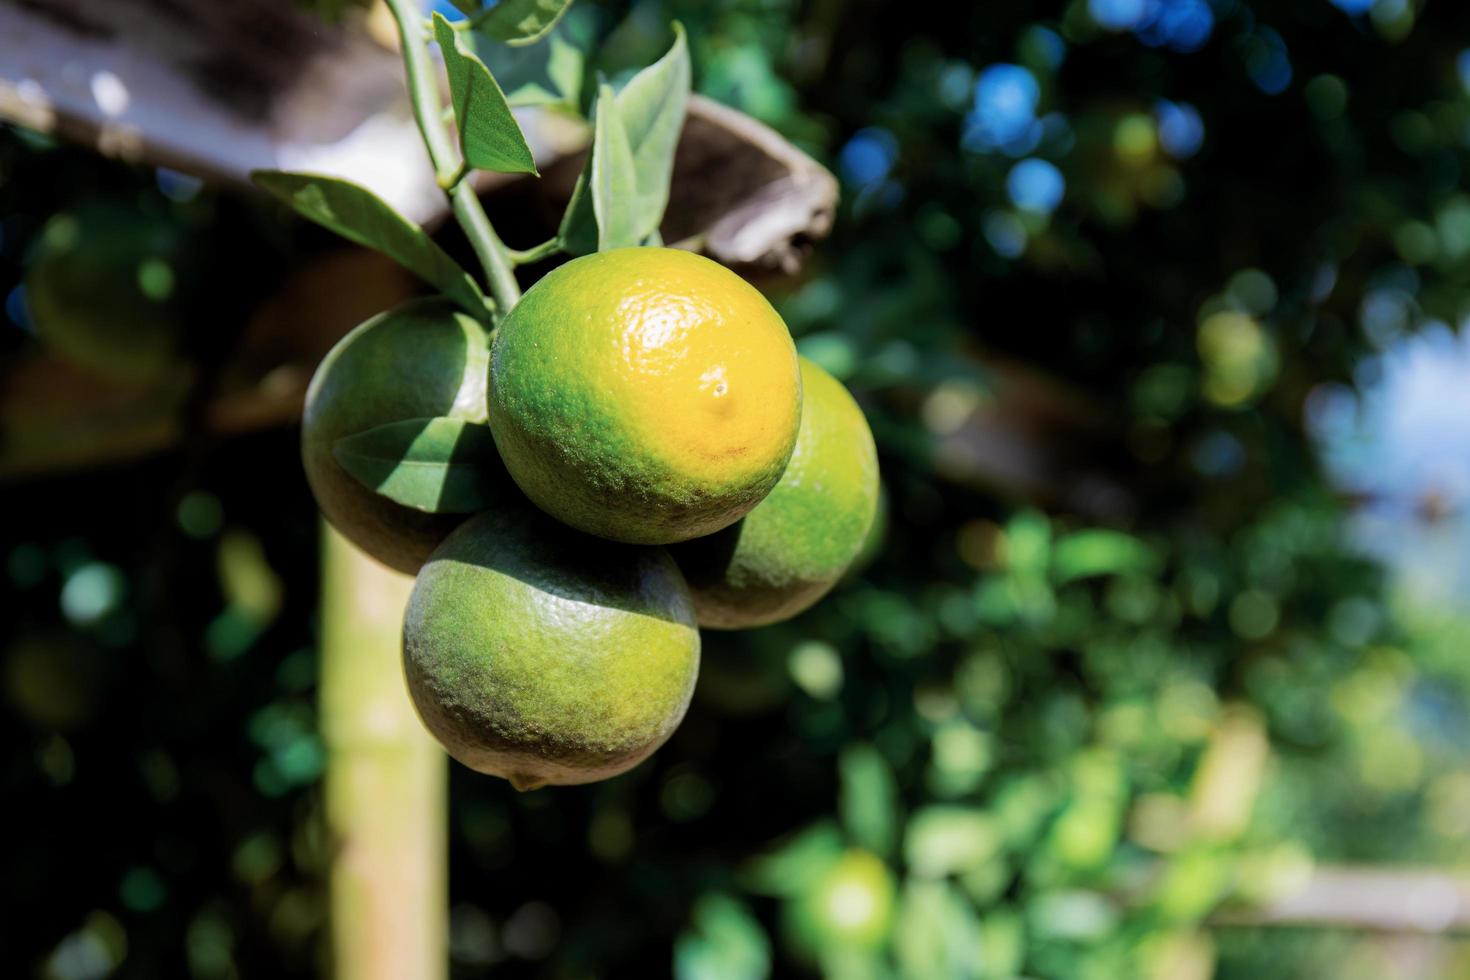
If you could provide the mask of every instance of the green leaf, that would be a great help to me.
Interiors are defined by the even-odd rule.
[[[503,173],[537,173],[532,152],[495,78],[474,51],[465,46],[463,38],[440,13],[433,14],[436,37],[443,53],[451,90],[451,99],[460,137],[460,143],[466,162],[473,168]]]
[[[683,125],[691,86],[691,68],[685,33],[681,25],[675,22],[675,40],[669,52],[657,62],[635,75],[617,95],[617,107],[633,153],[637,186],[637,229],[640,240],[657,231],[667,205],[676,149]]]
[[[490,71],[501,86],[508,104],[513,107],[538,106],[579,113],[587,50],[590,43],[587,19],[574,16],[565,19],[554,28],[544,43],[529,46],[515,47],[495,42],[475,32],[461,32],[461,44],[468,47]]]
[[[682,26],[675,24],[675,43],[663,58],[639,72],[615,97],[614,102],[632,158],[634,172],[632,245],[643,241],[659,229],[666,208],[675,152],[682,128],[690,89],[691,72],[686,39]],[[582,254],[609,246],[603,245],[591,196],[591,170],[596,157],[598,138],[594,131],[593,155],[576,184],[559,230],[565,249],[573,254]]]
[[[495,6],[477,17],[474,22],[475,29],[497,40],[513,46],[530,45],[544,37],[556,24],[571,5],[572,0],[500,0]]]
[[[598,251],[640,244],[641,236],[637,230],[635,164],[611,89],[602,85],[595,112],[595,132],[591,158],[591,197],[598,230]]]
[[[888,855],[896,841],[898,816],[897,791],[893,774],[887,762],[874,747],[864,744],[857,744],[845,749],[839,760],[840,786],[839,811],[843,824],[854,842],[879,855]]]
[[[598,249],[597,224],[588,188],[592,158],[589,153],[588,161],[578,177],[557,233],[564,251],[574,256],[591,253]]]
[[[305,217],[332,230],[351,241],[386,254],[434,286],[474,316],[482,318],[491,306],[473,279],[417,225],[407,220],[370,191],[343,179],[322,175],[257,169],[250,174],[255,183]]]
[[[457,418],[441,417],[411,419],[384,425],[338,440],[333,447],[334,458],[355,478],[378,493],[402,505],[430,513],[473,513],[493,504],[506,479],[489,427]]]

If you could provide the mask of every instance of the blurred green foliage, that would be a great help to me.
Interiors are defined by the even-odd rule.
[[[1470,672],[1463,593],[1428,594],[1414,583],[1454,577],[1461,499],[1379,444],[1357,448],[1397,510],[1325,478],[1306,422],[1324,390],[1367,397],[1396,343],[1470,313],[1470,200],[1462,190],[1470,120],[1470,10],[1396,0],[1004,3],[915,7],[867,0],[579,3],[566,27],[611,79],[665,50],[671,17],[687,25],[699,89],[771,124],[840,173],[845,197],[835,235],[775,298],[804,350],[861,397],[880,443],[888,495],[888,532],[869,568],[800,620],[747,634],[708,634],[696,705],[674,739],[647,764],[610,784],[521,795],[458,768],[453,774],[451,957],[455,976],[750,978],[823,974],[840,978],[1386,977],[1395,969],[1378,937],[1339,931],[1208,925],[1210,916],[1286,895],[1324,862],[1461,866],[1470,856]],[[315,525],[290,433],[270,433],[92,474],[7,487],[4,613],[6,867],[0,960],[54,977],[310,975],[322,950],[321,746],[314,729]],[[228,196],[104,164],[26,133],[0,133],[0,285],[11,320],[26,321],[18,283],[31,239],[48,216],[86,193],[125,194],[186,211],[238,257],[235,290],[266,296],[303,241]],[[1403,545],[1369,560],[1353,530],[1368,511]],[[1470,951],[1448,939],[1436,948],[1446,976],[1470,969]],[[1456,445],[1433,418],[1411,432],[1430,447]],[[21,352],[33,340],[11,329],[0,351]]]

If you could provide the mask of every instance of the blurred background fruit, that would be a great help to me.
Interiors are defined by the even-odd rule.
[[[52,217],[38,235],[34,256],[26,272],[26,300],[35,330],[45,343],[76,365],[106,378],[133,384],[146,384],[182,362],[180,347],[189,320],[205,312],[191,303],[190,291],[197,287],[200,258],[197,242],[180,219],[165,212],[118,199],[82,202],[74,209]]]

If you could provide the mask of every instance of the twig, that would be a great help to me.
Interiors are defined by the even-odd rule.
[[[414,116],[435,170],[439,185],[449,192],[453,211],[483,267],[500,316],[509,311],[521,297],[509,252],[495,233],[472,187],[463,178],[470,170],[453,145],[443,118],[443,108],[439,101],[437,77],[428,58],[427,37],[420,13],[410,0],[386,0],[400,33],[400,44]]]

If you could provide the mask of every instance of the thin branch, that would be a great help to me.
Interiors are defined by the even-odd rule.
[[[561,249],[561,238],[553,238],[524,250],[510,250],[509,255],[512,262],[516,265],[522,265],[537,261],[554,254]]]
[[[461,182],[452,191],[451,198],[453,210],[488,276],[490,289],[499,307],[501,316],[508,312],[520,299],[521,292],[513,270],[513,262],[509,252],[494,230],[474,189],[469,182]]]
[[[461,160],[457,169],[449,176],[447,180],[441,176],[438,180],[439,186],[447,192],[452,192],[465,178],[469,174],[471,169],[466,161]]]
[[[398,27],[408,87],[415,118],[434,166],[439,185],[449,193],[453,211],[481,263],[497,306],[497,316],[507,313],[521,297],[509,253],[494,231],[472,186],[464,179],[470,168],[451,142],[439,97],[438,78],[428,57],[427,36],[421,16],[412,0],[386,0]]]
[[[415,119],[441,184],[448,179],[458,165],[458,157],[441,117],[442,109],[438,94],[438,81],[429,59],[423,21],[415,5],[408,0],[387,0],[387,4],[397,24],[408,89]]]

